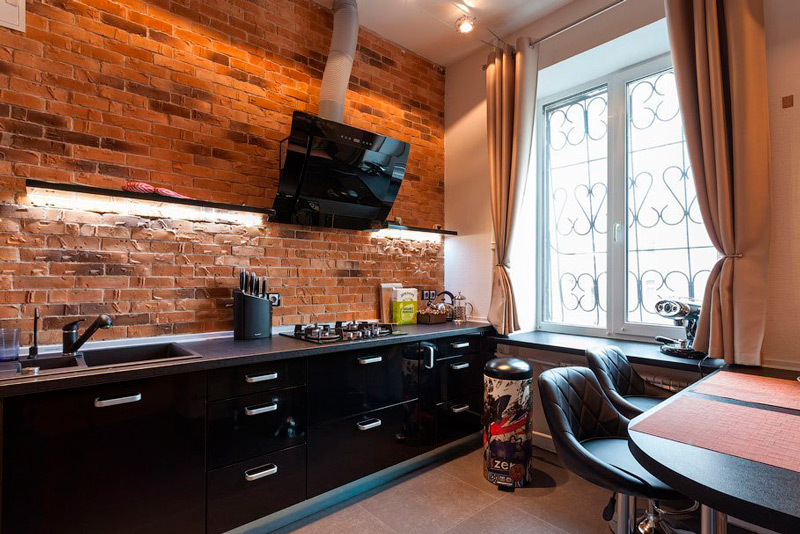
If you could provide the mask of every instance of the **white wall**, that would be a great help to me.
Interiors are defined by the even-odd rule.
[[[485,318],[489,306],[493,257],[493,236],[489,203],[488,164],[486,129],[485,80],[482,67],[486,62],[489,50],[473,55],[447,68],[445,104],[445,227],[459,231],[458,237],[445,238],[445,287],[452,291],[461,291],[475,307],[475,316]],[[662,0],[627,0],[623,4],[543,43],[540,49],[540,68],[545,68],[665,17]],[[576,0],[563,8],[505,38],[507,42],[513,43],[519,35],[537,39],[614,2],[607,0]],[[512,258],[512,279],[518,289],[532,288],[532,267],[524,256]],[[533,318],[530,306],[523,306],[529,312],[520,316],[524,331],[533,328]],[[521,228],[516,239],[535,241],[535,231],[530,227],[528,232]],[[519,290],[517,296],[531,302],[534,296]]]
[[[800,3],[796,0],[765,0],[771,144],[772,225],[768,296],[768,325],[762,352],[765,364],[800,369],[800,345],[797,340],[800,321],[800,212],[797,207],[800,200],[800,59],[800,34],[797,29],[800,18]],[[794,94],[794,107],[782,109],[781,97]]]

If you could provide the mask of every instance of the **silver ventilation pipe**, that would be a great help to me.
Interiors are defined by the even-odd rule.
[[[333,9],[334,17],[332,38],[328,57],[323,76],[320,92],[319,117],[339,122],[343,122],[344,103],[352,68],[355,53],[359,27],[357,0],[334,0]]]

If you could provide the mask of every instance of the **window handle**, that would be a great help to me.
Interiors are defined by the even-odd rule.
[[[614,242],[619,243],[622,241],[622,224],[620,223],[615,223],[614,226],[614,232],[613,234]]]

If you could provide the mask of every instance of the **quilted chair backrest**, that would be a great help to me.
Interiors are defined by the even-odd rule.
[[[595,347],[585,350],[589,366],[600,379],[606,381],[605,386],[618,392],[619,396],[636,395],[642,395],[645,391],[645,383],[641,376],[637,373],[619,347],[609,346]]]
[[[629,420],[620,414],[605,395],[598,381],[590,369],[583,367],[561,367],[546,371],[540,375],[538,382],[544,410],[556,447],[560,439],[572,435],[578,443],[592,438],[611,437],[627,437],[627,427]]]

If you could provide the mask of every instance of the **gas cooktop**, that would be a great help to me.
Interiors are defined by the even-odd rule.
[[[281,335],[319,344],[323,344],[348,341],[355,341],[394,336],[404,335],[408,332],[398,331],[394,324],[374,323],[362,321],[336,321],[335,324],[298,324],[294,326],[294,331],[290,333],[281,333]]]

